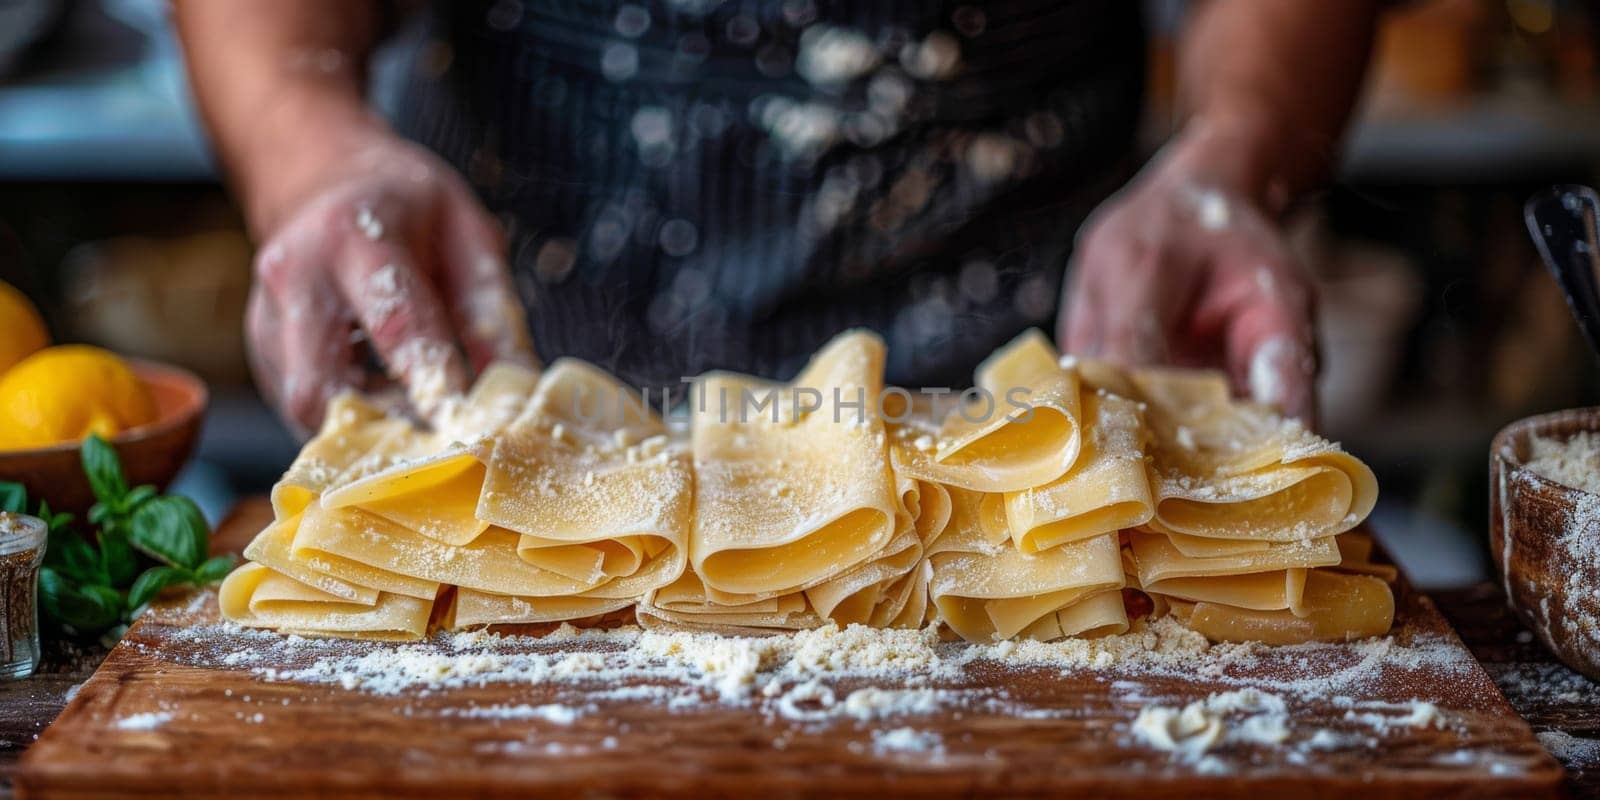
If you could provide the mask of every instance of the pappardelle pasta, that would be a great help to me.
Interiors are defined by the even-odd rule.
[[[589,364],[561,359],[542,373],[497,364],[426,426],[384,413],[353,394],[333,399],[325,423],[272,492],[275,520],[253,541],[219,593],[222,615],[240,624],[308,635],[392,640],[423,638],[430,630],[634,617],[640,625],[741,633],[796,630],[829,624],[919,628],[935,624],[966,640],[1051,639],[1127,632],[1152,615],[1172,615],[1211,639],[1286,643],[1357,638],[1385,633],[1394,622],[1393,567],[1372,562],[1372,541],[1358,526],[1372,510],[1378,488],[1370,468],[1332,443],[1265,408],[1232,399],[1222,375],[1192,370],[1122,368],[1059,356],[1038,331],[1025,334],[981,364],[972,389],[957,396],[927,396],[883,384],[884,343],[872,333],[851,330],[828,343],[793,381],[780,383],[725,372],[700,376],[682,405],[662,416],[637,392]]]

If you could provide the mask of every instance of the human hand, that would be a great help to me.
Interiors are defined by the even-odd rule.
[[[1276,223],[1262,207],[1267,204],[1211,165],[1229,157],[1227,143],[1212,137],[1178,138],[1127,187],[1100,207],[1089,219],[1079,237],[1057,327],[1058,341],[1065,352],[1096,356],[1128,364],[1166,364],[1226,368],[1237,392],[1314,425],[1317,368],[1313,286],[1307,273],[1290,252]]]
[[[402,385],[415,412],[429,416],[443,399],[464,389],[470,372],[496,360],[536,364],[523,315],[505,261],[505,247],[499,227],[452,168],[426,151],[381,129],[345,135],[341,144],[285,171],[285,180],[261,188],[246,202],[262,236],[247,315],[247,336],[258,386],[286,419],[304,432],[316,429],[328,399],[347,387],[363,387],[368,378],[356,346],[363,336],[383,362],[389,378]]]

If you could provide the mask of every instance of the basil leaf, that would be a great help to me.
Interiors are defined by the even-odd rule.
[[[184,582],[188,577],[185,571],[170,566],[156,566],[148,569],[135,580],[129,591],[127,605],[131,611],[136,611],[156,597],[163,589]]]
[[[194,572],[194,580],[197,585],[206,586],[221,580],[230,572],[236,560],[231,556],[225,555],[211,558],[202,564]]]
[[[109,583],[99,555],[83,537],[69,529],[61,528],[53,531],[48,535],[47,546],[44,561],[45,566],[63,575],[79,582],[90,583]]]
[[[94,494],[101,504],[114,509],[120,507],[128,492],[126,481],[118,455],[108,442],[92,433],[81,444],[81,457],[84,470]]]
[[[107,586],[92,584],[74,586],[68,579],[46,567],[40,571],[39,593],[41,604],[47,616],[82,633],[96,633],[118,623],[121,619],[122,598],[119,593]]]
[[[152,499],[139,508],[128,521],[128,541],[134,548],[170,566],[191,569],[198,567],[205,558],[209,535],[208,527],[198,507],[186,497],[170,495]]]
[[[113,586],[123,586],[133,579],[138,569],[138,558],[126,537],[117,526],[107,526],[102,528],[99,534],[100,562],[108,583]]]
[[[100,503],[95,503],[89,510],[87,517],[87,521],[92,525],[98,526],[103,525],[112,519],[114,515],[110,507]]]
[[[144,485],[135,488],[128,494],[124,501],[124,513],[131,513],[158,494],[154,486]]]
[[[7,512],[19,514],[27,514],[27,493],[25,488],[22,484],[14,482],[0,482],[0,512]]]
[[[41,499],[37,516],[46,522],[48,532],[54,533],[63,529],[74,521],[74,515],[67,513],[53,513],[47,502]]]

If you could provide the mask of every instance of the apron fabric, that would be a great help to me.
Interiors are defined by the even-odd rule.
[[[593,0],[441,0],[428,8],[397,113],[396,127],[458,167],[508,228],[513,271],[541,357],[587,359],[637,386],[677,387],[681,377],[726,368],[786,380],[826,339],[851,326],[875,329],[889,342],[888,381],[908,386],[965,386],[977,361],[1030,325],[1050,329],[1073,236],[1085,215],[1126,176],[1140,110],[1145,54],[1138,4],[1124,0],[886,0],[642,0],[623,4]]]

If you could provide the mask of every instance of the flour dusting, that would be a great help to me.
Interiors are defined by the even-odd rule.
[[[115,727],[120,730],[155,730],[173,719],[174,714],[166,712],[144,712],[120,718],[114,723]]]
[[[1540,743],[1553,756],[1569,767],[1577,769],[1600,767],[1600,739],[1573,736],[1561,731],[1546,731],[1536,734]]]

